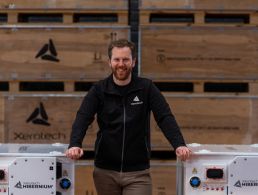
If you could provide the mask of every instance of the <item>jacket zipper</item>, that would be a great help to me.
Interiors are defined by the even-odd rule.
[[[147,137],[145,137],[145,143],[148,155],[148,159],[150,155],[150,153],[147,142]]]
[[[121,165],[120,172],[122,172],[123,168],[124,154],[125,139],[125,129],[126,115],[125,104],[123,99],[123,135],[122,150],[121,161]]]

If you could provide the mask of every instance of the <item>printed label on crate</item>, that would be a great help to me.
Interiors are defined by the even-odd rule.
[[[47,97],[47,95],[44,97],[22,97],[16,96],[13,98],[6,98],[5,105],[5,142],[14,143],[69,143],[70,135],[72,127],[73,122],[82,100],[82,98],[74,97]],[[89,128],[87,134],[87,146],[93,146],[95,136],[97,127],[95,122]]]

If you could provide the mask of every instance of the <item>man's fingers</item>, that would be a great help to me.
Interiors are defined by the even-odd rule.
[[[183,161],[187,160],[190,156],[191,154],[191,150],[188,148],[184,146],[180,146],[182,147],[178,147],[176,150],[176,154],[178,157],[179,158]]]
[[[75,160],[80,158],[83,154],[83,150],[81,148],[77,147],[72,147],[68,149],[65,153],[67,157],[72,159]]]

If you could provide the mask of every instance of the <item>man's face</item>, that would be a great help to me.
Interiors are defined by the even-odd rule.
[[[112,56],[109,63],[113,74],[116,79],[121,81],[125,81],[129,78],[133,68],[135,65],[135,60],[132,59],[132,56],[131,51],[129,47],[117,48],[119,47],[114,47],[112,50]]]

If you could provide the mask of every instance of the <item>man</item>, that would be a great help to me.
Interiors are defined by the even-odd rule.
[[[84,99],[77,113],[72,130],[69,148],[66,153],[68,158],[77,159],[83,155],[82,142],[88,127],[94,119],[96,113],[99,127],[95,144],[95,166],[93,175],[94,181],[98,195],[151,195],[151,180],[149,171],[150,149],[150,111],[152,111],[159,126],[168,140],[174,148],[178,157],[182,160],[186,160],[190,156],[190,151],[186,146],[182,135],[175,119],[170,110],[169,106],[161,93],[149,79],[140,78],[132,74],[132,70],[135,65],[136,59],[136,54],[135,47],[133,43],[123,39],[112,42],[108,48],[109,62],[112,72],[110,76],[94,85],[90,90]]]

